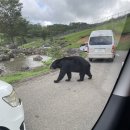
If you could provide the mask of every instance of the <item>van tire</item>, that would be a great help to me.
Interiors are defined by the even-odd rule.
[[[89,58],[89,61],[92,62],[92,58]]]

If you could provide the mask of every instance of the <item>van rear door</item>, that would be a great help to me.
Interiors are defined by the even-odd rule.
[[[112,48],[113,42],[114,41],[112,36],[97,36],[95,37],[90,37],[89,44],[89,53],[100,54],[110,54],[112,52]]]

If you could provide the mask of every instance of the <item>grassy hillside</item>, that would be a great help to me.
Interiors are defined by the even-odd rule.
[[[126,21],[125,26],[123,32],[123,33],[127,34],[125,33],[130,33],[130,16],[129,16]]]
[[[81,40],[81,39],[89,37],[90,33],[94,30],[109,29],[113,30],[117,36],[116,37],[118,42],[120,37],[120,36],[122,33],[122,31],[124,35],[125,34],[130,33],[130,18],[129,16],[126,21],[126,18],[127,17],[117,20],[111,20],[107,23],[105,23],[101,25],[97,25],[96,27],[92,27],[88,29],[78,32],[72,33],[68,35],[65,35],[64,38],[66,42],[67,40],[70,44],[70,45],[66,47],[71,48],[77,48],[85,41]],[[43,41],[43,40],[39,38],[39,39],[34,38],[30,41],[26,40],[28,41],[28,43],[21,46],[23,48],[37,48],[43,45],[45,41]],[[87,42],[87,39],[86,40]]]
[[[23,48],[37,48],[42,46],[43,45],[43,41],[40,37],[39,39],[37,38],[38,39],[34,38],[33,41],[29,41],[28,43],[21,46]]]
[[[109,23],[105,23],[105,24],[94,27],[93,27],[90,29],[86,29],[86,30],[74,33],[64,36],[65,40],[66,40],[72,45],[67,46],[70,48],[78,48],[82,42],[82,40],[79,40],[85,37],[89,37],[90,33],[94,30],[109,29],[113,30],[118,38],[119,39],[121,35],[122,34],[126,34],[130,33],[130,17],[126,18],[128,19],[124,18],[117,21],[112,21],[112,19]],[[129,43],[130,39],[128,39],[125,41],[127,45],[126,46],[125,48],[128,48],[129,47]],[[118,45],[121,47],[117,47],[121,49],[122,47],[122,45]]]
[[[71,45],[67,46],[70,48],[74,48],[79,47],[79,43],[78,42],[80,39],[90,35],[91,31],[95,29],[88,29],[86,30],[74,33],[64,36],[65,40],[69,42]]]

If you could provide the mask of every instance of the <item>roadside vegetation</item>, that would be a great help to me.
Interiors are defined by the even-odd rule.
[[[1,80],[5,81],[9,83],[13,83],[23,80],[34,77],[40,75],[46,74],[46,73],[50,72],[50,64],[52,63],[52,59],[49,60],[45,62],[43,62],[43,66],[35,68],[35,69],[29,71],[19,72],[14,73],[5,75],[6,76],[1,76],[0,79]]]
[[[38,48],[42,46],[43,44],[43,39],[39,38],[38,39],[36,38],[34,39],[32,39],[34,40],[26,44],[21,45],[20,47],[23,48],[28,48],[26,49],[31,48]]]
[[[0,79],[9,83],[12,83],[22,80],[36,76],[41,74],[45,74],[45,73],[49,72],[49,68],[47,67],[40,67],[31,71],[21,72],[17,72],[13,74],[8,74],[4,76],[0,77]]]

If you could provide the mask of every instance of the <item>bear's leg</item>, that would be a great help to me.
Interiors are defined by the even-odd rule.
[[[83,73],[78,74],[80,75],[80,79],[76,81],[83,81],[84,79],[85,73],[81,72]]]
[[[71,79],[71,72],[67,72],[68,79],[66,79],[66,81],[70,81]]]
[[[64,70],[60,70],[59,76],[58,76],[57,80],[54,80],[55,83],[57,83],[61,80],[62,80],[66,73]]]
[[[92,79],[92,75],[90,71],[89,70],[86,74],[90,77],[87,79]]]

